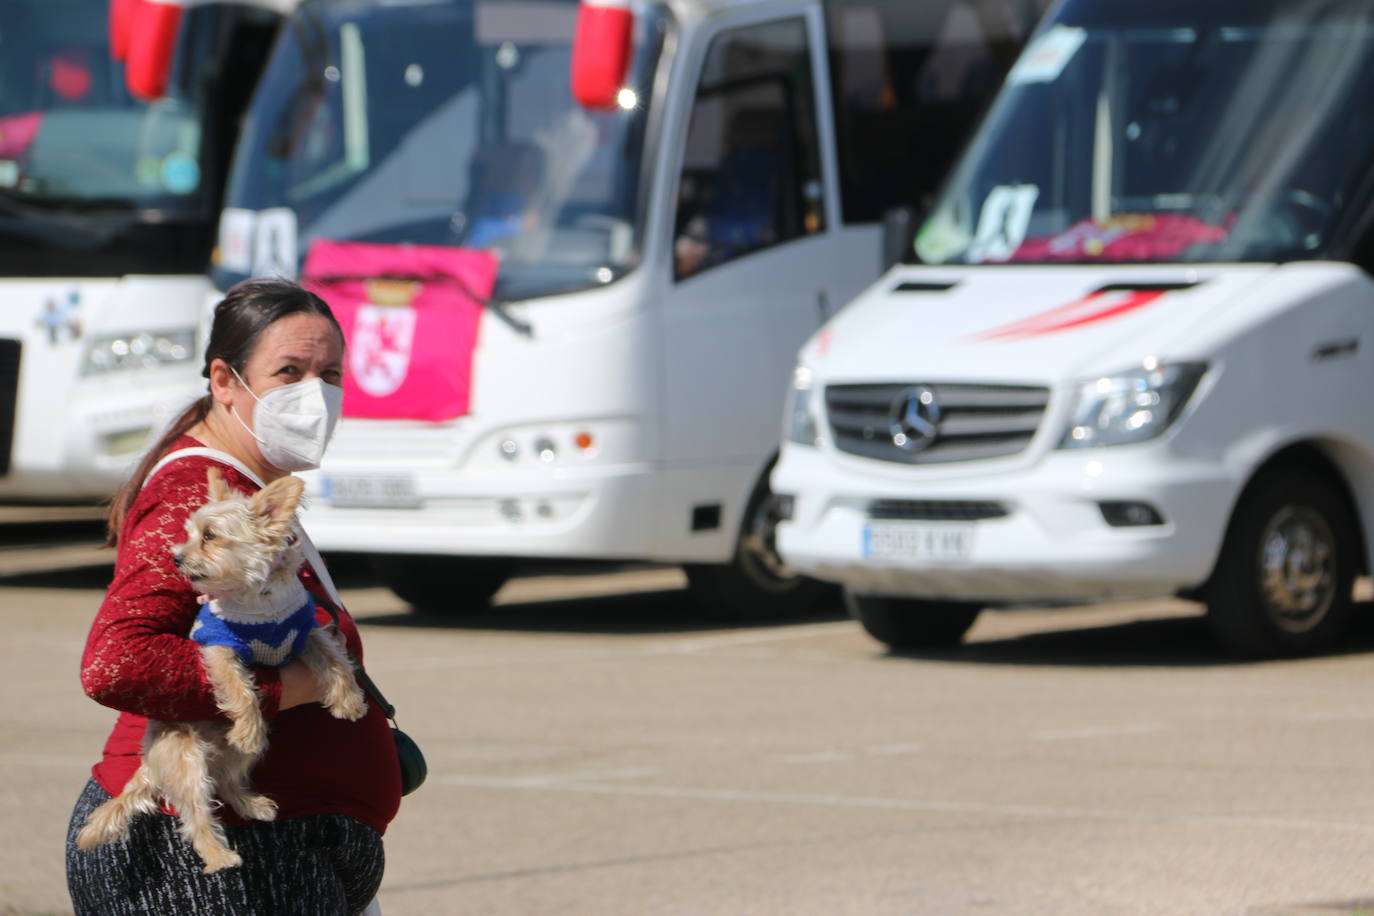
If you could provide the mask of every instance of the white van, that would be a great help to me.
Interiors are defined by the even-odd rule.
[[[1030,43],[901,264],[890,271],[801,347],[780,461],[771,479],[788,516],[778,527],[779,551],[796,570],[844,584],[852,612],[876,638],[897,649],[956,642],[985,606],[1176,595],[1200,598],[1221,641],[1240,654],[1304,653],[1332,644],[1350,618],[1352,579],[1370,567],[1369,523],[1374,517],[1374,197],[1374,2],[1307,4],[1265,0],[1070,0],[1055,7]]]
[[[931,196],[1028,36],[1040,7],[1020,0],[686,0],[579,5],[571,0],[305,0],[288,25],[256,93],[233,169],[214,280],[221,290],[248,276],[288,271],[311,283],[351,272],[370,298],[344,321],[350,340],[349,378],[368,389],[366,402],[345,389],[344,416],[321,471],[307,475],[311,537],[325,551],[374,554],[386,583],[418,607],[458,608],[482,602],[500,586],[517,560],[626,559],[684,563],[694,588],[723,611],[799,607],[822,590],[780,568],[772,551],[767,476],[777,445],[776,427],[797,345],[882,271],[880,222],[886,210]],[[416,296],[466,282],[454,265],[475,252],[496,253],[500,269],[473,330],[426,335]],[[420,410],[391,393],[435,344],[448,348],[442,372],[459,374],[452,410]],[[625,65],[601,104],[577,104],[571,90],[607,79],[605,50],[575,54],[608,10],[626,27]],[[330,246],[342,257],[322,276],[310,258]],[[603,70],[579,74],[576,59]]]
[[[6,0],[0,4],[0,377],[0,500],[93,501],[107,498],[129,473],[133,462],[202,384],[197,329],[229,160],[241,116],[289,0],[198,0],[188,5],[167,0]]]

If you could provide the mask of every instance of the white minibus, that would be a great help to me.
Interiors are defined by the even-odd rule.
[[[1352,614],[1352,580],[1370,568],[1374,480],[1374,125],[1366,115],[1374,90],[1374,3],[1302,3],[1273,0],[1063,0],[1046,15],[904,258],[803,345],[794,375],[783,450],[772,479],[787,518],[778,525],[779,552],[796,569],[844,585],[852,612],[875,637],[897,649],[957,642],[983,607],[1177,595],[1203,600],[1211,626],[1229,649],[1248,655],[1305,654],[1334,644]]]

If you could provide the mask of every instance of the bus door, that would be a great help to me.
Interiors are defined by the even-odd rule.
[[[710,530],[733,537],[741,493],[777,440],[778,419],[796,348],[824,320],[830,303],[854,293],[877,272],[877,251],[869,263],[855,264],[836,258],[831,238],[836,196],[833,153],[822,140],[825,89],[819,8],[809,3],[784,14],[720,17],[684,64],[693,75],[690,105],[678,107],[678,134],[667,139],[676,194],[665,218],[671,219],[671,257],[658,263],[666,289],[661,299],[665,413],[663,451],[668,472],[678,478],[665,489],[671,504],[664,506],[664,530],[669,539],[696,529],[698,542],[712,540]]]

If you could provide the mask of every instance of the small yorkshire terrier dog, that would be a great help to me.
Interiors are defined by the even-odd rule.
[[[230,721],[169,722],[149,719],[141,765],[120,794],[94,810],[76,837],[78,848],[87,849],[126,838],[133,816],[158,811],[160,798],[170,802],[180,819],[179,832],[203,859],[206,874],[242,864],[241,857],[228,846],[223,827],[214,815],[217,795],[244,819],[271,821],[276,817],[276,803],[249,790],[247,776],[266,748],[267,732],[249,665],[281,665],[298,656],[312,669],[323,689],[323,704],[337,719],[356,720],[366,713],[366,704],[342,638],[333,625],[317,627],[314,603],[297,576],[304,558],[292,527],[304,484],[288,475],[248,497],[226,485],[217,466],[207,474],[209,499],[186,523],[188,540],[174,549],[175,564],[204,597],[190,637],[202,645],[201,656],[218,705]]]

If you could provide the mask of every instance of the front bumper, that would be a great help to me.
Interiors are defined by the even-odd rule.
[[[559,472],[457,473],[447,467],[378,472],[383,486],[400,482],[400,487],[378,497],[382,503],[390,499],[406,505],[338,506],[342,493],[359,479],[346,472],[307,474],[307,505],[301,519],[315,544],[325,551],[595,559],[637,559],[649,555],[655,534],[650,510],[656,499],[656,477],[649,464],[604,466]]]
[[[1079,603],[1174,594],[1204,582],[1214,566],[1239,484],[1221,465],[1169,455],[1166,444],[1048,453],[1030,465],[977,468],[974,461],[940,467],[909,468],[794,446],[786,447],[771,480],[775,493],[794,495],[792,519],[778,525],[778,548],[786,560],[800,572],[840,583],[858,593],[918,598],[942,598],[990,603]],[[874,520],[874,500],[918,501],[939,506],[976,501],[999,504],[1006,515],[976,521]],[[871,525],[890,531],[913,531],[935,544],[957,531],[961,549],[958,556],[872,554]],[[1109,526],[1099,504],[1112,501],[1144,502],[1159,511],[1164,523],[1132,527]]]
[[[172,419],[205,390],[198,368],[186,365],[104,378],[80,379],[66,403],[49,403],[45,394],[31,394],[20,406],[9,473],[0,478],[0,499],[71,501],[106,500],[127,478],[134,466]]]

